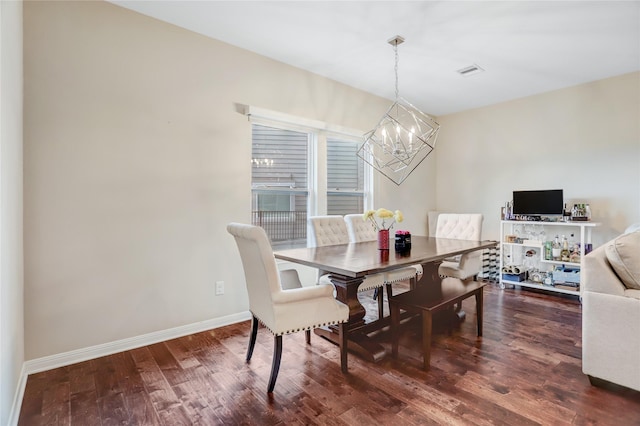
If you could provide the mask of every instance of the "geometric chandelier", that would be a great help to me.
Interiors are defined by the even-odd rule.
[[[387,42],[394,47],[395,55],[395,101],[380,120],[376,127],[364,135],[364,142],[357,155],[399,186],[408,176],[434,149],[438,135],[440,126],[433,118],[419,110],[403,98],[399,97],[398,82],[398,57],[397,46],[405,41],[402,36],[396,36]]]

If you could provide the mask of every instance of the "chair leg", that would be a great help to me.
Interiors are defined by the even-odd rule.
[[[347,330],[346,323],[341,323],[338,328],[339,332],[339,341],[341,366],[341,370],[343,374],[348,373],[348,366],[347,359],[348,347]]]
[[[378,307],[378,319],[382,319],[384,316],[384,298],[383,293],[384,295],[383,287],[380,287],[375,290],[378,291],[377,301]]]
[[[246,362],[248,363],[250,361],[255,345],[257,335],[258,327],[258,321],[257,319],[254,315],[252,318],[252,329],[251,331],[249,344],[246,357]]]
[[[311,330],[306,330],[305,334],[306,336],[306,343],[309,344],[310,344],[311,334]]]
[[[462,302],[458,302],[454,307],[453,312],[457,318],[458,322],[462,322],[465,320],[466,316],[466,312],[462,310]]]
[[[475,295],[476,303],[476,314],[477,330],[477,334],[480,338],[483,334],[483,287],[477,291]]]
[[[271,373],[268,386],[268,393],[272,393],[276,382],[280,366],[282,351],[282,335],[277,335],[279,336],[274,336],[274,351],[273,356]]]

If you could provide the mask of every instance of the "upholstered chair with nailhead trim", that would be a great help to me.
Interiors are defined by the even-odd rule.
[[[308,219],[311,226],[311,246],[318,247],[350,243],[348,231],[343,216],[339,215],[329,215],[325,216],[313,216]],[[384,286],[384,273],[367,275],[358,288],[360,292],[378,288]],[[329,276],[326,271],[318,270],[318,282],[321,284],[327,284],[331,283]]]
[[[376,241],[377,237],[377,232],[369,221],[363,220],[362,214],[349,214],[344,216],[344,220],[346,224],[350,242]],[[394,270],[384,273],[384,282],[386,286],[388,297],[392,296],[391,284],[402,281],[410,281],[411,288],[415,288],[417,281],[421,279],[423,271],[422,265],[416,264],[407,267]]]
[[[302,286],[295,270],[283,271],[282,277],[278,270],[275,258],[266,232],[261,227],[231,222],[227,227],[227,231],[234,236],[242,261],[249,300],[249,309],[252,315],[252,328],[246,360],[250,361],[255,345],[259,321],[274,335],[274,352],[271,373],[268,385],[268,393],[273,392],[279,370],[282,353],[282,335],[291,333],[310,330],[318,327],[339,324],[341,371],[347,373],[347,358],[346,329],[344,325],[349,316],[349,307],[333,298],[333,285]],[[310,336],[307,332],[307,343]]]
[[[440,238],[471,240],[479,241],[481,237],[483,217],[481,214],[438,213],[437,218],[435,237]],[[462,280],[473,277],[475,279],[481,270],[482,258],[482,251],[477,250],[472,252],[446,259],[439,266],[438,272],[441,277],[447,277],[458,278]],[[458,303],[455,309],[460,317],[464,319],[464,312],[461,311],[461,303]]]
[[[480,241],[481,237],[483,217],[482,214],[466,214],[442,213],[438,215],[435,237],[443,238]],[[478,250],[465,254],[447,259],[440,264],[439,271],[439,276],[465,279],[477,276],[481,270],[481,261],[482,251]]]

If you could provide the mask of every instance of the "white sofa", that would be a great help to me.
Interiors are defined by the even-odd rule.
[[[594,250],[584,258],[584,279],[581,291],[582,301],[582,369],[594,385],[600,379],[640,391],[640,231],[635,231],[618,237]]]

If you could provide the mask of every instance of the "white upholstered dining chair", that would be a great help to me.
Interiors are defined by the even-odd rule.
[[[437,223],[435,233],[435,237],[442,238],[471,240],[480,241],[481,237],[483,217],[482,214],[470,214],[440,213],[437,217]],[[482,251],[478,250],[472,252],[444,260],[439,268],[439,275],[446,277],[450,277],[464,279],[477,276],[481,270],[481,261]]]
[[[317,247],[350,243],[347,227],[342,215],[327,215],[325,216],[313,216],[308,219],[311,225],[311,245]],[[366,291],[384,286],[384,275],[380,273],[366,276],[362,284],[361,283],[357,291]],[[327,272],[320,270],[318,280],[320,284],[330,283]]]
[[[344,324],[349,318],[349,307],[333,298],[333,285],[323,285],[302,287],[295,270],[283,271],[282,278],[278,271],[276,261],[266,232],[261,227],[231,222],[227,227],[228,232],[234,236],[242,261],[249,300],[249,308],[252,315],[252,329],[245,362],[250,362],[255,345],[259,321],[274,335],[274,349],[270,379],[268,385],[268,393],[273,391],[279,370],[282,352],[282,335],[307,330],[326,325],[339,324],[341,371],[347,373],[347,333]],[[307,332],[307,344],[311,333]]]
[[[317,246],[322,246],[340,244],[347,244],[351,242],[359,242],[350,240],[349,231],[344,217],[339,215],[329,215],[327,216],[314,216],[309,218],[312,230],[312,245]],[[379,273],[367,275],[362,283],[358,288],[359,292],[375,289],[374,297],[378,300],[378,318],[384,317],[384,299],[381,289],[388,283],[387,290],[389,293],[390,287],[390,283],[408,279],[412,274],[415,279],[417,273],[415,268],[410,267],[401,272],[392,271],[391,273]],[[328,275],[323,271],[319,271],[319,283],[326,283],[330,282]],[[378,237],[374,234],[374,240]],[[358,240],[361,241],[369,241],[367,240]]]
[[[328,215],[324,216],[313,216],[308,219],[311,226],[311,245],[317,247],[350,243],[346,222],[342,215]],[[374,296],[378,299],[378,310],[379,318],[382,318],[382,295],[377,290],[385,285],[385,277],[383,273],[378,273],[366,276],[358,288],[359,292],[376,289]],[[318,270],[318,283],[323,284],[330,283],[329,275],[326,271]]]
[[[482,214],[438,213],[436,222],[435,237],[442,238],[473,240],[479,241],[481,237],[483,217]],[[438,272],[441,277],[450,277],[465,280],[469,278],[476,278],[481,271],[482,255],[482,251],[478,250],[472,252],[445,259],[439,266]],[[457,302],[455,309],[458,316],[463,319],[465,315],[461,310],[462,304]]]
[[[374,241],[377,240],[377,231],[372,227],[370,222],[363,220],[362,214],[349,214],[344,216],[344,220],[347,225],[347,228],[350,242]],[[407,267],[394,270],[384,273],[384,281],[387,285],[388,297],[392,296],[390,285],[397,282],[409,280],[411,288],[415,288],[417,281],[423,276],[423,269],[421,264],[417,264]]]

